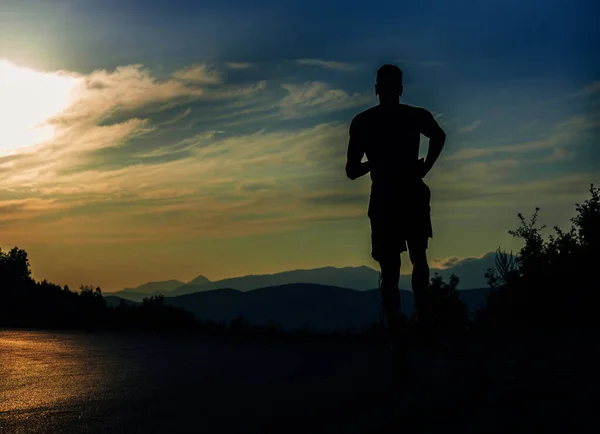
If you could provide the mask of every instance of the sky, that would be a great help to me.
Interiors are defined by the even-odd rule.
[[[40,0],[0,0],[0,246],[4,252],[15,246],[28,251],[34,277],[73,287],[88,283],[109,292],[151,281],[175,279],[188,281],[200,274],[212,279],[326,266],[377,266],[370,256],[370,231],[367,210],[370,178],[349,181],[344,170],[349,125],[354,115],[378,103],[373,88],[376,69],[386,62],[398,65],[404,71],[404,103],[429,109],[447,134],[446,145],[432,172],[425,179],[432,191],[433,236],[428,254],[432,266],[441,266],[501,248],[518,250],[521,244],[507,233],[518,226],[517,212],[529,215],[540,206],[540,223],[568,228],[576,203],[587,199],[590,183],[600,184],[600,30],[596,24],[600,3],[587,1],[426,1],[412,2],[304,1]],[[421,155],[427,155],[427,139],[421,136]],[[404,258],[402,272],[410,272],[409,258]]]

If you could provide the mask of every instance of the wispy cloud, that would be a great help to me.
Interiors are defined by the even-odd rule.
[[[459,128],[458,131],[459,134],[462,134],[474,131],[476,129],[481,125],[481,120],[477,120],[469,124]]]
[[[571,96],[576,97],[586,97],[594,95],[600,92],[600,81],[595,81],[574,94]]]
[[[202,101],[232,100],[251,96],[265,88],[265,81],[249,86],[233,86],[222,83],[216,87],[204,87],[205,83],[218,83],[201,65],[174,72],[171,78],[160,80],[155,78],[150,70],[140,65],[119,66],[114,71],[98,70],[87,75],[71,74],[78,80],[71,93],[72,101],[62,112],[45,121],[56,130],[53,138],[34,147],[20,149],[7,156],[3,156],[0,168],[0,180],[5,186],[39,184],[57,177],[60,170],[66,170],[90,158],[92,153],[102,149],[115,148],[125,145],[128,141],[171,126],[191,115],[192,111],[188,106],[171,118],[154,123],[150,122],[150,117],[167,109]],[[192,84],[188,79],[196,79]]]
[[[313,59],[297,59],[296,62],[297,64],[307,66],[315,66],[323,68],[336,70],[343,71],[353,71],[358,69],[358,65],[352,63],[333,61],[329,60]]]
[[[573,150],[566,149],[565,147],[560,147],[555,149],[554,149],[553,153],[547,158],[547,161],[554,162],[567,161],[573,159],[575,155],[575,151]]]
[[[448,155],[446,159],[451,161],[456,160],[465,160],[487,158],[493,157],[496,158],[500,155],[517,155],[544,150],[550,150],[554,153],[556,149],[568,146],[572,146],[576,139],[583,136],[589,131],[600,126],[600,112],[581,115],[575,115],[562,122],[558,123],[553,130],[545,137],[537,139],[502,145],[490,145],[478,147],[460,149],[452,154]]]
[[[288,213],[289,208],[279,208],[285,204],[282,194],[300,206],[307,205],[300,199],[294,200],[293,190],[297,189],[297,180],[317,177],[324,163],[344,154],[346,127],[339,125],[324,124],[297,131],[260,132],[249,135],[222,137],[215,133],[191,137],[180,144],[194,151],[186,158],[149,167],[132,166],[116,170],[100,170],[91,168],[85,171],[66,174],[47,173],[46,168],[32,167],[30,179],[16,178],[20,170],[11,177],[22,193],[28,196],[53,196],[52,201],[35,203],[37,213],[53,213],[58,210],[84,208],[98,216],[117,214],[126,207],[129,216],[151,212],[163,213],[188,212],[190,216],[201,209],[213,228],[220,228],[218,215],[232,207],[249,213],[272,207],[278,212]],[[13,223],[19,227],[32,224],[26,217],[32,215],[32,203],[20,199],[2,203],[2,210],[19,218]],[[243,194],[248,198],[240,202],[234,201],[227,205],[218,198]],[[61,228],[67,232],[74,223],[71,219],[69,225]],[[322,219],[328,212],[322,209],[318,214]],[[196,222],[205,221],[205,217],[195,216]],[[313,168],[310,176],[306,171],[307,166]],[[162,151],[166,153],[174,151],[170,148]],[[14,214],[20,210],[28,213]],[[197,223],[192,224],[198,230]]]
[[[108,71],[98,71],[82,76],[73,104],[52,120],[58,132],[54,139],[37,147],[0,158],[0,182],[5,192],[0,199],[0,213],[5,215],[0,235],[17,234],[25,239],[68,240],[72,243],[171,240],[188,240],[192,237],[231,237],[280,232],[333,221],[365,219],[369,187],[368,176],[350,184],[343,171],[349,126],[332,115],[347,109],[357,110],[373,101],[370,95],[351,93],[323,81],[282,84],[265,80],[249,85],[231,85],[226,82],[190,80],[192,67],[161,80],[139,64]],[[585,175],[568,175],[547,179],[543,176],[525,182],[518,176],[522,168],[521,154],[545,149],[555,161],[569,157],[561,149],[577,134],[598,125],[591,114],[568,118],[546,137],[503,145],[480,143],[477,148],[460,149],[440,159],[440,168],[428,176],[437,209],[444,212],[459,208],[461,215],[483,215],[504,204],[525,203],[534,195],[546,202],[569,200],[585,183]],[[472,131],[482,123],[478,120],[462,127],[463,132]],[[104,166],[110,157],[116,164]]]
[[[0,221],[6,222],[11,220],[18,221],[22,221],[60,209],[65,208],[64,204],[59,203],[54,199],[30,198],[25,199],[0,200]]]
[[[223,79],[220,73],[216,70],[204,64],[198,64],[186,68],[173,73],[173,77],[180,80],[197,84],[214,85],[223,83]]]
[[[341,89],[334,89],[323,82],[309,82],[302,84],[285,84],[281,86],[288,92],[288,95],[281,100],[281,108],[285,116],[290,118],[308,116],[314,116],[322,113],[362,106],[367,104],[371,100],[370,96],[358,93],[350,95],[345,91]]]
[[[253,66],[251,63],[245,62],[229,62],[225,64],[227,65],[226,66],[231,69],[248,69],[252,67]]]

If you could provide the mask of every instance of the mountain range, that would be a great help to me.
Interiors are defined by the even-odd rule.
[[[168,297],[173,297],[218,289],[232,289],[243,292],[251,291],[256,289],[300,283],[322,285],[364,291],[370,290],[378,287],[379,271],[366,266],[358,267],[325,267],[313,269],[288,271],[272,274],[250,275],[224,279],[213,282],[201,275],[186,283],[176,280],[172,280],[146,283],[135,288],[126,288],[121,291],[106,294],[134,301],[140,301],[147,296],[160,293]],[[459,289],[469,289],[487,287],[484,277],[485,271],[489,268],[494,266],[495,252],[490,252],[480,258],[451,259],[442,264],[445,268],[431,268],[431,275],[437,271],[447,282],[450,274],[456,274],[460,279]],[[400,288],[410,288],[410,275],[401,275]]]
[[[206,321],[227,322],[241,316],[252,325],[265,325],[272,323],[280,325],[283,329],[292,330],[307,328],[319,331],[334,331],[363,328],[379,319],[381,302],[379,291],[375,289],[361,291],[353,289],[314,284],[296,283],[255,289],[248,291],[241,291],[230,288],[224,288],[165,298],[165,304],[183,308],[192,312],[198,320]],[[459,296],[466,305],[469,313],[473,313],[477,308],[484,305],[489,289],[485,288],[459,291]],[[414,298],[411,291],[401,290],[401,309],[408,317],[414,313]],[[108,295],[104,297],[109,305],[116,306],[124,299]]]

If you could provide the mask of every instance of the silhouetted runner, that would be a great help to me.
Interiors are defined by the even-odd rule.
[[[404,349],[400,341],[400,295],[398,286],[400,274],[401,253],[407,250],[413,266],[412,283],[419,324],[428,328],[431,321],[428,292],[429,284],[429,270],[426,253],[428,241],[432,236],[432,227],[430,215],[430,190],[422,179],[431,169],[440,154],[445,142],[445,134],[430,112],[425,109],[399,103],[403,91],[402,72],[397,66],[385,64],[377,72],[375,90],[379,100],[379,104],[355,116],[350,126],[346,168],[347,175],[352,181],[370,172],[372,183],[368,213],[371,226],[372,256],[380,265],[382,302],[394,354],[404,360]],[[429,149],[425,159],[419,159],[420,133],[429,138]],[[368,161],[362,162],[365,155]]]

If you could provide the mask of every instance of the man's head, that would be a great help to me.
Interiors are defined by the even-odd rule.
[[[402,78],[403,74],[400,68],[394,65],[386,64],[377,70],[375,91],[381,101],[389,102],[393,101],[397,102],[403,91]]]

